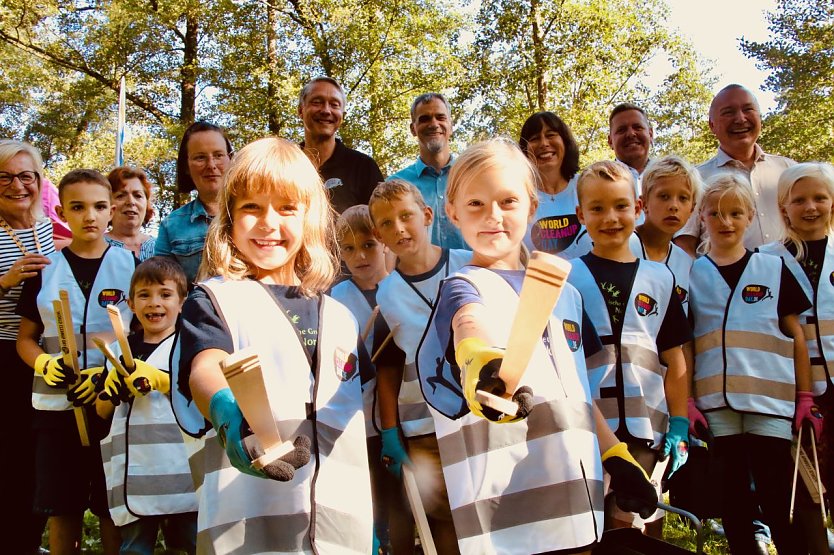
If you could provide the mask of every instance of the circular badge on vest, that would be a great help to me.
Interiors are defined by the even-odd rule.
[[[832,285],[834,285],[834,271],[832,271],[832,272],[829,276],[829,280]]]
[[[767,286],[755,284],[751,284],[744,287],[741,292],[741,295],[744,302],[749,304],[753,304],[769,298],[773,298],[770,290]]]
[[[97,300],[100,307],[105,308],[109,305],[112,304],[116,305],[125,300],[125,295],[123,291],[119,289],[103,289],[99,294]]]
[[[574,241],[580,229],[580,224],[578,218],[575,214],[565,214],[567,215],[551,216],[537,220],[533,225],[531,229],[531,240],[536,249],[551,253],[558,253],[569,247]]]
[[[343,382],[349,381],[357,377],[357,361],[355,356],[337,347],[334,353],[334,370],[338,379]]]
[[[682,305],[686,303],[688,300],[688,294],[687,290],[678,285],[675,285],[675,290],[678,297]]]
[[[582,340],[579,323],[569,320],[563,320],[562,324],[564,333],[569,349],[573,352],[578,351],[581,346]]]
[[[634,306],[639,316],[649,316],[658,314],[658,306],[657,301],[647,294],[643,293],[638,293],[634,299]]]

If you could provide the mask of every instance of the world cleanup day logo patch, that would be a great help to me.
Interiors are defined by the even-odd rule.
[[[111,304],[117,305],[125,299],[125,295],[123,291],[119,289],[104,289],[99,293],[97,301],[100,307],[105,308]]]
[[[564,320],[562,325],[565,337],[569,348],[572,352],[576,352],[581,346],[581,337],[580,328],[578,323],[570,320]]]
[[[753,304],[769,298],[773,298],[773,297],[769,288],[763,285],[751,284],[744,287],[741,292],[742,300],[748,304]]]
[[[334,370],[338,379],[344,383],[353,379],[358,375],[357,368],[357,361],[354,355],[345,351],[340,348],[336,348],[334,355]]]
[[[647,294],[643,293],[638,293],[634,299],[634,306],[639,316],[649,316],[658,314],[658,306],[657,301]]]

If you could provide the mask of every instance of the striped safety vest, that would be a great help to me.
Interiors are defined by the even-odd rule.
[[[123,526],[146,516],[156,516],[197,511],[197,498],[189,464],[190,455],[201,448],[203,440],[185,436],[180,430],[175,420],[168,397],[156,390],[145,396],[136,398],[115,408],[109,434],[100,443],[111,517],[117,526]],[[178,360],[171,361],[172,349],[178,337],[177,332],[160,344],[145,362],[165,372]],[[117,342],[110,347],[118,357],[121,353]]]
[[[587,312],[594,324],[604,346],[604,350],[595,355],[587,362],[591,391],[599,409],[613,431],[620,432],[621,439],[624,431],[634,438],[647,441],[652,448],[658,448],[668,428],[668,412],[664,386],[666,367],[660,362],[656,340],[665,316],[674,287],[674,276],[664,264],[638,259],[636,273],[630,291],[624,292],[625,312],[620,337],[614,337],[607,306],[599,284],[582,259],[575,259],[568,280],[581,292]]]
[[[667,255],[663,262],[670,270],[673,273],[675,281],[675,289],[685,313],[688,315],[689,311],[689,285],[691,268],[694,261],[685,251],[673,243],[670,243]],[[642,240],[636,230],[630,238],[629,244],[632,254],[641,259],[648,260]]]
[[[744,413],[758,414],[789,419],[793,418],[796,389],[793,359],[793,340],[782,333],[779,327],[778,306],[783,262],[779,257],[753,252],[735,288],[732,291],[709,256],[700,257],[693,265],[690,282],[695,329],[695,358],[694,385],[696,404],[704,412],[725,408]]]
[[[455,408],[462,404],[457,367],[441,370],[437,360],[445,358],[446,349],[452,339],[448,329],[436,330],[434,313],[418,352],[418,366],[425,396],[432,408],[447,491],[460,550],[464,555],[501,554],[526,554],[590,546],[600,539],[603,529],[603,476],[582,347],[582,301],[578,292],[567,283],[546,331],[547,339],[539,342],[520,384],[530,386],[534,394],[534,405],[528,418],[516,423],[496,424]],[[448,279],[466,279],[480,292],[485,308],[497,317],[483,323],[496,346],[507,345],[513,314],[518,306],[518,295],[500,275],[486,269],[467,266]],[[444,415],[437,407],[453,410]],[[445,385],[436,380],[442,372]],[[458,383],[455,393],[451,384]]]
[[[258,352],[272,408],[281,436],[289,441],[302,434],[311,438],[313,445],[311,462],[296,470],[293,480],[282,482],[250,476],[233,468],[218,441],[207,440],[205,450],[205,477],[200,493],[198,520],[198,553],[270,553],[367,554],[371,551],[372,514],[362,399],[356,349],[359,325],[345,307],[326,295],[321,298],[317,344],[317,366],[311,370],[311,362],[295,328],[263,284],[255,281],[227,281],[213,279],[198,285],[207,292],[215,308],[227,326],[236,350],[252,346]],[[212,429],[206,439],[215,435]]]

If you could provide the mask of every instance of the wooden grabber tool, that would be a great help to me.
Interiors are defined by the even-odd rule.
[[[80,374],[78,355],[68,291],[61,289],[59,293],[59,300],[53,301],[53,308],[55,315],[60,345],[63,356],[64,365],[71,367],[77,380]],[[82,447],[90,446],[87,417],[85,407],[74,407],[73,410]]]
[[[116,305],[110,304],[107,308],[108,315],[119,345],[124,363],[125,370],[130,374],[135,368],[135,364],[124,327],[121,314]]]
[[[498,375],[504,387],[503,391],[497,388],[491,390],[477,390],[476,395],[479,402],[505,414],[516,415],[520,406],[511,400],[526,369],[536,345],[540,341],[561,293],[571,267],[569,262],[554,255],[535,250],[531,255],[520,292],[518,306],[513,322],[505,353]]]
[[[425,555],[437,555],[437,550],[433,540],[430,528],[414,474],[408,464],[402,464],[402,470],[404,487],[410,508],[416,524],[419,537],[420,537],[422,550]]]
[[[221,362],[220,366],[245,419],[254,434],[243,438],[244,444],[250,453],[263,453],[253,459],[252,465],[255,469],[263,471],[268,477],[280,481],[288,481],[293,478],[295,469],[309,463],[311,442],[306,436],[298,436],[294,442],[284,442],[281,437],[270,406],[258,354],[252,348],[246,348],[232,354]]]

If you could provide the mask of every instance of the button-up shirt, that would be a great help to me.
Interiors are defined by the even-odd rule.
[[[209,217],[201,201],[196,198],[169,214],[160,224],[154,250],[155,255],[172,256],[183,267],[189,284],[194,283],[200,264],[211,217]]]
[[[447,178],[454,158],[450,157],[449,161],[439,172],[434,168],[427,165],[418,157],[416,162],[394,174],[391,178],[402,179],[411,183],[419,189],[427,205],[432,208],[434,215],[432,229],[432,243],[444,248],[471,250],[465,242],[458,228],[449,220],[445,210]]]

